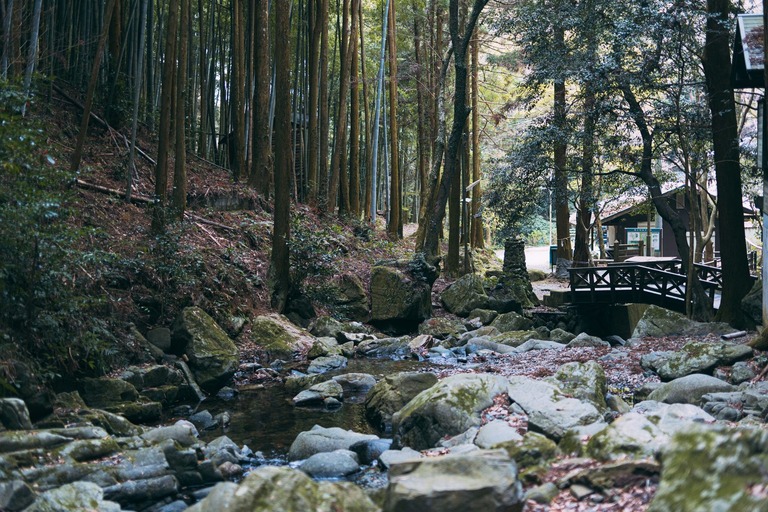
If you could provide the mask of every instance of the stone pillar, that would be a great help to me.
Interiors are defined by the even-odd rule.
[[[525,257],[525,244],[523,240],[518,238],[513,238],[505,240],[505,251],[503,265],[503,274],[500,280],[501,290],[497,291],[498,296],[500,291],[502,296],[513,299],[520,304],[523,308],[538,305],[538,300],[533,290],[527,268]]]

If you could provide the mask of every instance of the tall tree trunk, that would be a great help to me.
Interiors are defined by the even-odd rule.
[[[473,248],[484,248],[483,222],[480,212],[480,204],[482,196],[482,188],[480,182],[482,178],[481,164],[480,137],[479,92],[478,74],[479,70],[479,36],[477,28],[472,41],[472,67],[471,71],[472,81],[472,154],[473,158],[472,167],[472,181],[470,219],[470,243]]]
[[[554,113],[553,122],[558,133],[554,145],[554,195],[556,226],[557,264],[557,276],[562,277],[567,277],[567,269],[571,267],[573,258],[570,234],[570,217],[568,188],[566,125],[566,89],[564,80],[560,79],[554,81]],[[564,54],[564,30],[558,27],[555,31],[555,38],[559,56]]]
[[[358,72],[358,23],[361,0],[352,0],[352,25],[350,50],[351,56],[351,86],[350,138],[349,193],[350,212],[355,219],[359,219],[361,212],[360,188],[360,86]]]
[[[395,0],[390,0],[389,16],[388,43],[390,79],[389,86],[389,111],[391,164],[390,177],[390,214],[387,232],[390,239],[396,240],[402,237],[402,221],[401,217],[402,205],[400,182],[399,157],[399,145],[397,111],[398,100],[397,95],[397,59],[395,15],[396,5]]]
[[[168,178],[168,157],[170,145],[170,137],[171,109],[174,93],[176,50],[176,37],[178,30],[178,12],[179,0],[170,0],[169,5],[168,24],[166,34],[166,49],[164,58],[162,88],[161,96],[158,144],[158,154],[155,172],[155,204],[153,210],[152,228],[156,232],[162,232],[165,227],[165,212],[167,196]]]
[[[291,112],[290,67],[284,64],[290,62],[290,25],[289,18],[290,0],[275,0],[275,35],[280,44],[275,45],[275,61],[282,64],[276,67],[275,92],[276,96],[275,121],[275,170],[274,175],[275,191],[274,226],[268,278],[272,307],[279,312],[284,312],[291,288],[288,241],[290,236],[290,177],[292,170],[291,137]]]
[[[424,242],[424,251],[428,261],[437,261],[439,252],[439,236],[445,213],[451,183],[459,167],[458,162],[462,136],[469,112],[466,104],[467,82],[467,71],[466,60],[467,48],[478,18],[488,0],[475,0],[462,37],[459,32],[459,0],[450,0],[449,7],[449,25],[454,57],[455,78],[453,122],[446,150],[445,167],[441,179],[435,204],[430,216]]]
[[[252,106],[254,120],[252,134],[253,143],[252,168],[249,177],[249,184],[257,189],[260,194],[265,197],[269,196],[271,186],[272,166],[272,149],[270,143],[270,87],[269,0],[256,0],[255,8],[256,14],[254,35],[256,52],[254,57],[255,79]]]
[[[371,140],[372,128],[370,118],[368,83],[365,63],[364,28],[362,3],[359,9],[359,43],[360,65],[362,81],[364,116],[365,130],[364,134],[365,162],[365,182],[363,186],[364,192],[364,198],[361,213],[364,219],[371,210],[372,190],[372,153]]]
[[[102,25],[102,29],[96,53],[93,61],[91,74],[83,110],[83,115],[77,140],[71,163],[71,168],[72,172],[76,172],[79,168],[82,157],[82,153],[90,118],[92,104],[99,73],[102,55],[105,48],[109,24],[115,5],[115,0],[110,0],[106,7],[104,20]]]
[[[27,59],[25,70],[23,87],[25,96],[29,98],[31,85],[32,75],[37,58],[38,43],[39,37],[39,30],[42,6],[42,0],[35,0],[33,10]],[[22,106],[22,117],[26,112],[26,101]]]
[[[584,101],[584,119],[582,147],[582,167],[580,171],[580,184],[573,266],[583,267],[591,265],[591,256],[589,248],[589,232],[591,225],[591,219],[592,209],[595,202],[593,181],[595,150],[595,131],[597,122],[596,103],[596,93],[593,85],[589,82],[585,83]]]
[[[178,221],[182,220],[186,207],[187,184],[186,163],[186,118],[187,78],[189,31],[190,7],[190,0],[180,0],[180,11],[181,15],[179,27],[179,43],[177,55],[178,67],[175,88],[175,119],[174,123],[175,137],[175,152],[172,207],[174,218]]]
[[[370,171],[372,175],[371,184],[370,222],[375,226],[377,214],[377,195],[378,185],[377,181],[379,142],[379,135],[381,108],[381,103],[383,95],[383,88],[386,44],[388,29],[389,16],[388,14],[391,0],[386,0],[382,23],[382,33],[380,49],[379,68],[375,101],[372,141],[372,152],[371,167]]]
[[[346,181],[347,121],[349,85],[350,55],[350,6],[351,0],[342,0],[342,25],[340,45],[340,66],[339,99],[335,127],[334,146],[331,159],[331,173],[329,183],[327,209],[327,213],[334,213],[338,203],[340,213],[348,212],[348,195],[343,192],[348,192],[348,181]]]
[[[5,15],[3,19],[3,42],[4,40],[2,56],[0,59],[0,79],[4,80],[8,80],[8,70],[11,57],[11,40],[12,22],[14,14],[14,0],[7,0]]]
[[[322,0],[313,0],[309,9],[310,16],[309,31],[310,35],[308,80],[309,84],[308,101],[309,99],[308,142],[307,182],[308,188],[308,203],[316,208],[318,200],[318,182],[319,148],[320,143],[319,134],[319,80],[321,31],[322,27]]]
[[[198,146],[198,154],[204,158],[208,158],[208,139],[207,135],[208,115],[207,89],[208,85],[208,75],[207,68],[210,58],[208,51],[209,43],[208,38],[209,34],[206,33],[205,17],[203,6],[203,0],[197,0],[197,9],[199,40],[200,42],[198,55],[199,59],[198,65],[200,78],[199,79],[199,123]],[[214,16],[210,12],[208,16]]]
[[[429,150],[431,146],[429,139],[429,128],[427,124],[426,102],[428,81],[427,70],[425,64],[424,50],[426,45],[422,40],[422,30],[421,21],[422,17],[417,15],[419,8],[414,0],[413,7],[414,17],[414,49],[416,68],[417,117],[418,121],[416,128],[417,132],[417,152],[419,192],[419,201],[420,209],[428,202],[429,192],[427,187],[429,160]]]
[[[736,108],[733,91],[730,81],[731,71],[730,48],[729,43],[731,38],[728,20],[731,2],[727,0],[707,0],[707,19],[706,40],[703,65],[708,94],[708,102],[712,117],[712,132],[715,168],[717,183],[721,256],[723,272],[723,289],[718,316],[719,320],[741,326],[744,321],[740,306],[741,300],[751,288],[751,282],[746,254],[739,157],[739,141],[737,129]]]
[[[320,143],[318,173],[318,204],[326,206],[328,197],[328,144],[330,129],[329,106],[328,55],[329,44],[328,39],[329,17],[329,0],[318,0],[322,2],[321,29],[319,87],[319,124],[320,128],[319,139]]]
[[[245,82],[245,56],[246,50],[244,29],[243,25],[246,19],[243,0],[233,0],[232,41],[232,69],[230,87],[231,93],[232,117],[231,121],[233,130],[232,137],[230,137],[230,155],[234,161],[230,161],[230,165],[233,172],[233,177],[236,182],[243,176],[248,176],[245,167],[245,114],[244,110]]]
[[[148,5],[148,0],[141,0],[138,30],[138,42],[136,60],[136,64],[134,67],[134,90],[131,135],[129,153],[129,161],[127,173],[126,192],[126,201],[130,203],[133,185],[133,178],[136,173],[135,164],[135,153],[139,111],[143,71],[144,71],[144,51]]]

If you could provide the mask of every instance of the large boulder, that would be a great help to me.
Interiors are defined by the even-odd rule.
[[[32,430],[32,425],[28,410],[24,401],[18,398],[2,398],[0,401],[0,425],[10,430]]]
[[[354,444],[360,441],[370,440],[379,438],[377,436],[358,433],[336,427],[326,428],[316,425],[311,430],[302,432],[296,437],[289,450],[288,457],[289,460],[300,460],[305,459],[317,453],[330,452],[341,449],[348,450]]]
[[[725,323],[715,323],[697,322],[689,319],[684,315],[651,304],[646,310],[633,331],[632,338],[676,336],[702,336],[710,334],[727,334],[736,330]]]
[[[457,316],[466,317],[475,309],[488,309],[490,304],[490,300],[484,289],[482,277],[476,274],[467,274],[456,281],[444,290],[440,297],[441,301],[446,309]]]
[[[590,403],[584,402],[575,398],[568,397],[560,388],[549,382],[541,381],[525,377],[512,377],[509,379],[508,392],[510,400],[518,404],[528,416],[529,427],[533,430],[537,431],[556,441],[561,439],[568,430],[600,422],[603,418],[596,407]]]
[[[565,393],[581,400],[587,401],[595,406],[598,410],[603,411],[607,409],[605,398],[606,394],[606,377],[603,369],[596,361],[589,361],[585,363],[573,362],[562,365],[553,376],[546,380],[556,385]]]
[[[432,314],[431,289],[437,274],[436,268],[428,264],[422,255],[417,255],[413,260],[381,262],[372,268],[370,286],[371,308],[371,322],[385,330],[395,332],[406,332],[414,329]]]
[[[532,321],[518,313],[514,312],[510,312],[508,313],[500,314],[495,318],[491,324],[491,326],[497,329],[502,333],[513,331],[526,331],[532,327]]]
[[[732,365],[736,362],[752,357],[753,349],[747,345],[724,342],[716,342],[712,343],[692,341],[683,346],[680,351],[650,354],[641,358],[641,364],[644,368],[655,371],[663,381],[668,381],[696,373],[706,373],[711,374],[714,369],[720,366]]]
[[[740,510],[749,511],[768,510],[768,495],[765,491],[765,476],[768,472],[768,432],[762,429],[710,428],[691,429],[679,432],[664,450],[661,480],[648,512],[665,512],[673,510],[679,512]]]
[[[439,381],[433,373],[402,372],[386,376],[374,385],[368,394],[365,401],[365,416],[370,423],[382,432],[391,432],[393,414],[400,410],[411,400],[421,392],[434,386]]]
[[[202,309],[195,307],[184,308],[172,325],[172,341],[174,353],[188,356],[190,367],[198,384],[207,391],[216,391],[225,384],[233,375],[239,363],[239,352],[234,343],[220,326],[206,313]]]
[[[299,328],[282,315],[271,314],[256,317],[252,320],[250,328],[250,338],[273,359],[279,359],[290,360],[296,352],[306,352],[314,343],[314,337],[304,330]]]
[[[362,321],[367,321],[369,314],[369,298],[364,286],[359,277],[353,274],[343,274],[333,281],[333,287],[334,291],[330,306],[336,313],[351,320]]]
[[[481,424],[480,413],[493,404],[494,397],[507,391],[508,381],[501,376],[489,374],[460,374],[446,378],[416,396],[402,409],[393,416],[394,445],[406,446],[419,450],[434,447],[443,437],[461,434],[471,427],[476,427]]]
[[[390,468],[389,485],[386,491],[384,512],[411,512],[424,511],[461,512],[472,510],[514,512],[523,510],[524,503],[521,483],[518,481],[517,465],[503,452],[496,451],[483,454],[449,455],[412,460],[393,464]]]
[[[701,374],[692,374],[674,380],[664,384],[652,392],[649,396],[649,400],[653,400],[670,404],[675,403],[684,403],[698,405],[703,396],[709,393],[719,393],[736,391],[736,387],[712,376]]]
[[[316,482],[302,472],[286,467],[262,466],[253,471],[238,485],[228,482],[217,485],[204,500],[187,509],[188,512],[219,512],[225,510],[229,512],[304,512],[308,511],[327,512],[379,512],[379,508],[370,499],[360,487],[350,483]]]

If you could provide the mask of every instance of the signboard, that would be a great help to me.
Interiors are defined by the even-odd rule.
[[[648,232],[648,228],[625,228],[626,236],[626,243],[638,243],[642,240],[645,244]],[[654,252],[661,252],[661,236],[662,228],[651,228],[651,247]]]

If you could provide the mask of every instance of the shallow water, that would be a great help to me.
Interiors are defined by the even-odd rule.
[[[364,416],[364,396],[345,397],[342,407],[335,410],[327,410],[319,408],[298,408],[292,405],[293,393],[288,393],[281,384],[260,389],[243,391],[235,399],[228,401],[211,398],[201,403],[198,410],[206,409],[214,415],[225,410],[231,414],[231,423],[226,430],[218,429],[201,433],[202,440],[209,442],[224,433],[239,445],[246,445],[255,452],[262,452],[266,458],[281,458],[286,455],[292,442],[301,432],[309,430],[316,424],[327,428],[339,427],[360,433],[378,434],[374,428],[368,424]],[[378,380],[387,375],[399,372],[425,370],[436,367],[434,363],[410,360],[370,359],[350,359],[347,368],[326,374],[328,378],[345,373],[370,373]]]

